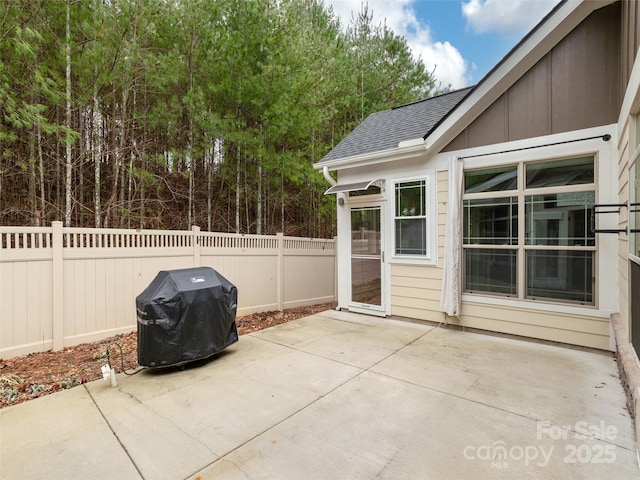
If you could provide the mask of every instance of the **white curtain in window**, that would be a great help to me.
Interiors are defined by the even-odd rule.
[[[463,160],[451,156],[449,160],[449,183],[445,232],[444,259],[444,272],[441,299],[441,310],[450,316],[458,316],[461,308],[461,252],[462,248],[461,227],[461,213],[463,186]]]

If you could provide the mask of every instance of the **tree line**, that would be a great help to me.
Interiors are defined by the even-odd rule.
[[[263,234],[276,233],[317,237],[334,234],[334,202],[323,196],[327,181],[311,167],[368,114],[433,95],[441,87],[422,62],[413,58],[405,40],[383,24],[375,24],[366,6],[345,25],[319,0],[5,0],[0,7],[0,225],[47,225],[61,219],[67,226],[129,228],[186,229],[198,224],[203,230]]]

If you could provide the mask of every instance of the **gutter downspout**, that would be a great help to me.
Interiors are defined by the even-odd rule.
[[[328,166],[324,166],[322,171],[325,179],[331,186],[333,186],[337,185],[337,181],[332,178],[329,173]]]
[[[337,303],[335,310],[340,311],[338,289],[339,283],[338,270],[339,272],[338,249],[338,236],[334,236],[334,244],[336,248],[334,255],[334,270],[335,274],[334,293],[334,299]],[[337,181],[332,178],[329,173],[328,166],[324,165],[322,171],[324,176],[327,182],[332,186],[337,185]],[[340,200],[344,201],[343,199]]]

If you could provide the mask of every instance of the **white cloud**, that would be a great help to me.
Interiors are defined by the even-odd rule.
[[[325,3],[332,6],[334,12],[340,19],[343,26],[347,26],[354,15],[361,10],[363,3],[368,5],[369,12],[373,12],[373,21],[375,25],[385,22],[387,26],[397,34],[404,37],[416,58],[420,57],[429,71],[435,70],[435,77],[444,86],[450,85],[455,89],[469,85],[470,79],[467,63],[457,49],[447,41],[434,41],[430,27],[418,19],[412,6],[416,0],[330,0]]]
[[[470,0],[462,3],[462,13],[472,31],[479,34],[491,32],[496,32],[504,36],[520,35],[529,31],[557,4],[559,0]]]
[[[450,85],[454,89],[462,88],[468,85],[470,81],[468,70],[468,64],[457,49],[447,41],[443,42],[433,41],[429,28],[423,28],[412,35],[404,35],[407,39],[407,43],[416,57],[420,57],[429,71],[434,71],[435,78],[445,87]]]

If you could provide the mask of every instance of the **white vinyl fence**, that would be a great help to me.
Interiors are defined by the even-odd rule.
[[[335,240],[297,238],[284,236],[246,235],[201,232],[198,226],[189,231],[167,231],[73,228],[63,227],[61,222],[53,222],[52,227],[0,227],[0,359],[38,351],[58,350],[64,347],[97,340],[136,329],[135,299],[160,271],[201,266],[211,266],[238,287],[239,296],[238,315],[311,305],[336,300]]]

